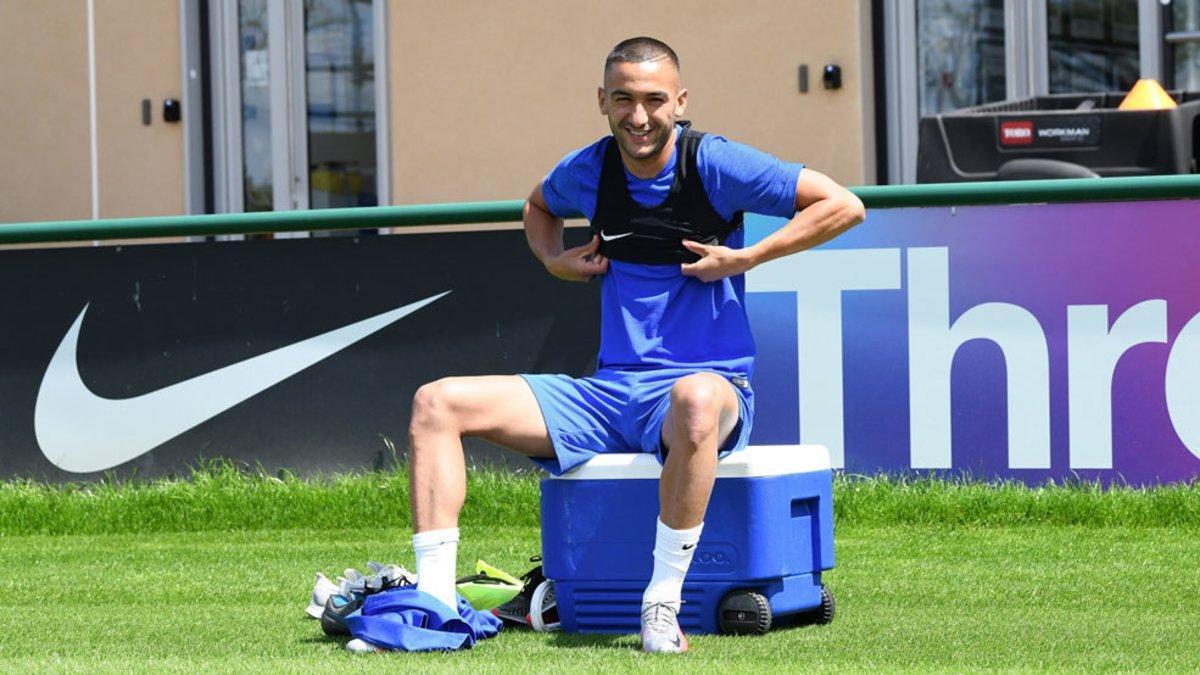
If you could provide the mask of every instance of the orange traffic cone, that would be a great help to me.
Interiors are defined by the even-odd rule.
[[[1118,110],[1155,110],[1172,109],[1178,107],[1175,101],[1155,79],[1139,79],[1119,105]]]

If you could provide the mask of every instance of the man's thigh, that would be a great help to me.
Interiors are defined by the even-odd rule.
[[[441,401],[450,408],[463,435],[479,437],[530,457],[553,458],[554,452],[540,408],[528,384],[520,376],[476,376],[446,378],[439,381]]]
[[[533,391],[555,450],[555,457],[537,462],[545,469],[556,475],[569,471],[599,453],[612,452],[637,452],[638,446],[627,432],[631,421],[627,416],[629,387],[622,373],[601,372],[587,378],[574,378],[564,375],[533,374],[522,376]]]

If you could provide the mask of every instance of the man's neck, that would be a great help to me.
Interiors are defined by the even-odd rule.
[[[667,164],[675,150],[677,140],[678,126],[673,124],[669,140],[658,155],[642,159],[631,158],[618,146],[623,164],[628,171],[638,178],[643,180],[655,178]]]

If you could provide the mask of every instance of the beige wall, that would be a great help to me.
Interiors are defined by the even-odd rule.
[[[86,11],[78,0],[46,0],[38,3],[0,2],[0,184],[0,222],[91,217],[88,106],[88,80]]]
[[[595,91],[600,82],[604,57],[616,41],[644,33],[667,41],[680,55],[684,84],[690,91],[688,116],[700,130],[712,131],[816,168],[849,185],[870,182],[874,176],[871,103],[869,2],[865,0],[767,0],[671,2],[648,0],[631,6],[585,0],[465,0],[442,2],[392,0],[389,6],[389,47],[393,204],[522,198],[564,153],[609,133],[597,108]],[[820,71],[825,63],[837,63],[843,68],[843,89],[829,92],[821,88]],[[798,65],[809,64],[810,92],[798,93]]]
[[[183,143],[182,123],[165,123],[162,117],[163,100],[170,98],[181,100],[181,39],[178,1],[171,0],[95,0],[95,25],[100,213],[102,218],[181,214],[184,210]],[[152,102],[151,125],[142,125],[141,100],[147,98]]]
[[[0,222],[91,218],[92,204],[86,2],[79,0],[44,0],[37,2],[0,2],[0,189]],[[160,113],[163,99],[181,97],[179,3],[168,0],[96,0],[94,23],[97,123],[99,215],[103,218],[182,213],[183,201],[182,124],[164,124]],[[142,126],[140,101],[147,97],[153,101],[152,125]]]
[[[616,41],[637,34],[653,34],[672,44],[681,55],[685,85],[691,91],[689,116],[700,129],[716,132],[823,171],[848,184],[869,183],[873,174],[869,0],[767,0],[671,2],[648,0],[632,8],[583,0],[455,0],[388,0],[392,203],[409,203],[520,198],[566,152],[609,133],[594,101],[604,56]],[[90,218],[92,198],[89,143],[86,4],[81,0],[44,0],[38,3],[0,2],[0,200],[0,222]],[[173,0],[96,0],[95,5],[99,199],[100,217],[176,214],[184,210],[182,125],[162,122],[162,100],[181,97],[179,3]],[[844,89],[829,92],[820,87],[820,67],[833,61],[844,68]],[[797,92],[797,67],[808,64],[811,89],[806,95]],[[141,124],[140,100],[152,99],[153,124]]]

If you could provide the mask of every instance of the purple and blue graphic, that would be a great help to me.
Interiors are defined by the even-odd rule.
[[[820,248],[763,265],[747,274],[748,306],[760,354],[754,379],[757,409],[753,444],[810,442],[828,445],[835,464],[855,473],[947,470],[980,478],[1005,477],[1033,483],[1074,478],[1136,485],[1191,480],[1200,476],[1200,318],[1200,206],[1200,201],[1171,201],[875,210],[865,223]],[[779,219],[747,218],[747,239],[755,242],[783,223]]]

